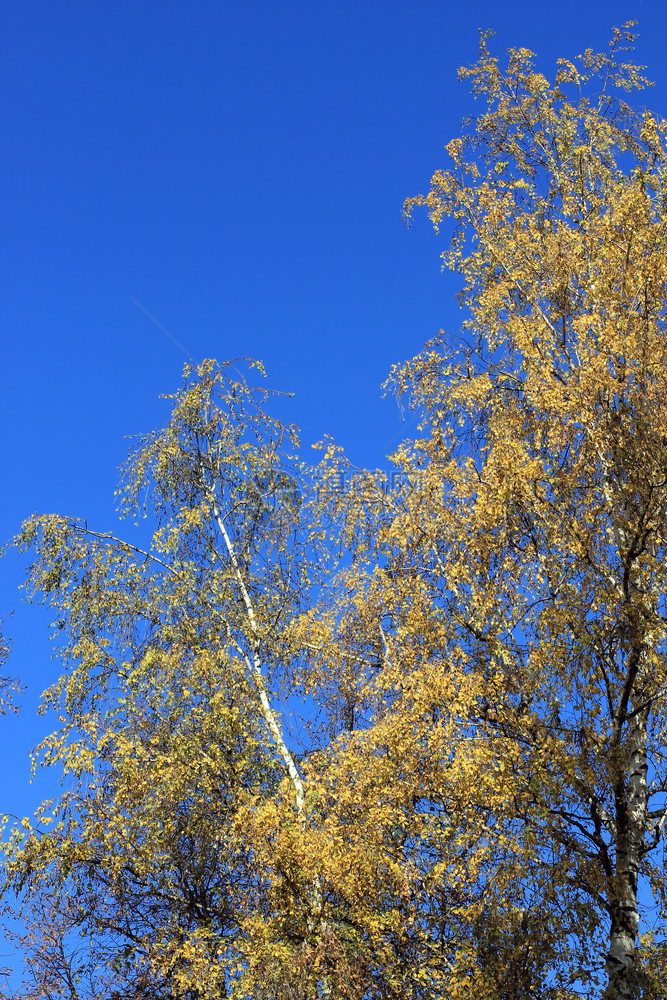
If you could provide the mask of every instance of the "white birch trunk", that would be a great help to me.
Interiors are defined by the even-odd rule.
[[[610,894],[611,927],[606,965],[608,980],[603,1000],[631,1000],[634,996],[636,944],[639,927],[639,913],[637,901],[639,871],[645,839],[648,811],[648,787],[647,722],[649,709],[645,708],[632,717],[632,708],[647,705],[644,684],[645,638],[635,612],[630,611],[634,634],[634,648],[629,657],[626,676],[613,721],[612,779],[614,787],[616,811],[615,838],[615,871]],[[615,465],[615,456],[600,448],[597,452],[601,467],[603,487],[620,562],[624,570],[624,580],[616,584],[621,600],[631,607],[639,588],[635,565],[627,548],[633,533],[620,509],[615,484],[622,479],[623,470]],[[625,740],[623,731],[626,724],[628,728]]]
[[[251,671],[258,694],[262,716],[281,757],[294,788],[297,813],[301,819],[304,813],[304,788],[302,779],[284,738],[283,733],[268,698],[262,668],[260,649],[260,637],[253,606],[234,547],[226,529],[215,498],[209,493],[212,505],[213,515],[229,556],[236,581],[242,597],[250,630],[251,642],[251,656],[243,655]]]
[[[616,870],[612,894],[610,944],[606,963],[608,983],[603,1000],[631,1000],[635,996],[634,983],[636,943],[639,926],[639,914],[637,902],[638,876],[646,830],[648,801],[647,796],[647,737],[645,712],[641,712],[631,720],[629,739],[629,755],[625,759],[628,768],[627,775],[618,775],[616,858]],[[641,691],[636,691],[634,700],[635,704],[642,704]]]
[[[247,665],[250,669],[254,679],[259,698],[261,712],[268,729],[282,759],[294,789],[296,810],[300,820],[305,823],[305,796],[303,782],[283,735],[282,730],[269,701],[263,676],[260,649],[260,637],[253,606],[233,544],[225,527],[223,519],[214,496],[209,492],[214,518],[228,554],[244,605],[251,634],[251,659],[242,651]],[[321,881],[318,875],[314,877],[312,889],[312,907],[308,925],[309,933],[314,933],[318,922],[322,930],[326,930],[326,923],[322,916],[323,899]],[[331,985],[326,975],[322,983],[321,996],[325,1000],[331,996]]]

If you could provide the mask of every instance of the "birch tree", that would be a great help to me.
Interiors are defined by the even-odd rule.
[[[44,804],[35,821],[15,831],[6,881],[22,894],[22,911],[29,928],[21,943],[27,955],[29,975],[21,996],[113,997],[224,996],[253,968],[251,941],[270,920],[271,872],[260,867],[258,852],[268,855],[262,808],[283,816],[286,828],[302,829],[304,821],[304,785],[299,763],[286,735],[275,701],[288,654],[283,635],[308,589],[310,569],[299,534],[301,503],[295,465],[296,432],[265,414],[266,390],[251,387],[233,366],[208,362],[187,371],[167,428],[140,441],[128,464],[119,498],[122,512],[139,524],[126,538],[63,516],[36,517],[24,525],[17,545],[34,553],[28,585],[54,608],[67,671],[46,694],[44,705],[57,711],[63,725],[36,752],[41,763],[61,768],[66,788],[58,802]],[[303,937],[315,935],[319,917],[315,884],[302,900]]]
[[[461,276],[462,333],[458,336],[441,333],[419,356],[395,368],[388,384],[421,417],[421,433],[393,455],[399,485],[382,489],[373,477],[359,477],[349,496],[330,490],[323,503],[357,554],[355,578],[336,615],[311,616],[329,625],[328,643],[350,653],[349,621],[355,616],[354,650],[378,663],[371,690],[382,693],[383,730],[411,716],[413,735],[447,733],[431,761],[448,761],[440,792],[427,782],[418,790],[430,814],[477,833],[473,843],[456,847],[469,872],[455,881],[468,892],[456,911],[469,930],[449,957],[453,970],[433,995],[458,995],[476,981],[479,996],[602,996],[607,1000],[664,996],[664,831],[667,814],[666,647],[667,433],[665,121],[630,104],[628,94],[646,85],[640,70],[623,54],[633,39],[629,25],[615,32],[608,51],[559,62],[551,82],[536,69],[532,52],[513,48],[503,70],[482,35],[479,62],[459,72],[484,106],[468,132],[447,145],[451,165],[435,174],[427,193],[406,202],[407,217],[423,205],[437,231],[450,230],[442,262]],[[545,976],[502,993],[507,962],[519,969],[542,944]],[[330,445],[325,459],[333,484],[346,473],[343,454]],[[485,885],[485,904],[471,892],[474,883]]]

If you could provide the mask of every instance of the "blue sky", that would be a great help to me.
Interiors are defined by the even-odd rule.
[[[248,355],[264,359],[272,386],[295,393],[280,414],[301,426],[305,445],[331,433],[358,464],[378,465],[402,432],[396,404],[381,398],[380,386],[392,363],[413,355],[441,327],[456,329],[455,279],[440,274],[439,241],[421,216],[409,230],[400,219],[403,199],[426,188],[432,172],[446,161],[443,149],[473,105],[455,70],[476,57],[477,28],[496,28],[496,52],[518,44],[536,50],[547,77],[556,58],[607,45],[611,26],[637,17],[640,36],[635,56],[659,85],[643,99],[656,111],[667,116],[667,8],[662,0],[516,3],[340,0],[336,3],[202,2],[36,2],[3,3],[2,134],[4,141],[1,316],[5,343],[1,393],[3,491],[0,495],[1,539],[8,538],[34,510],[80,515],[102,531],[113,527],[116,470],[128,451],[124,435],[148,431],[164,420],[169,408],[158,396],[177,387],[185,355],[141,310],[147,310],[195,359]],[[40,692],[57,673],[48,638],[48,614],[21,606],[17,590],[23,570],[14,554],[0,563],[0,613],[14,645],[10,670],[28,686],[19,718],[0,720],[1,811],[31,812],[48,783],[28,787],[28,752],[49,726],[35,715]]]

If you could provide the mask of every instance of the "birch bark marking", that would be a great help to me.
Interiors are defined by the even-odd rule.
[[[304,813],[304,788],[302,779],[283,736],[281,728],[271,707],[268,697],[262,669],[260,650],[260,638],[252,602],[246,586],[234,547],[226,529],[214,495],[210,489],[208,492],[214,517],[230,559],[236,581],[240,591],[251,633],[251,651],[252,657],[250,665],[258,693],[262,715],[286,768],[295,791],[296,808],[300,819]]]

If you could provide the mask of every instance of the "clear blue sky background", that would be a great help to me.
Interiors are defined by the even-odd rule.
[[[358,464],[379,465],[401,431],[396,405],[381,399],[380,386],[391,364],[414,354],[439,328],[456,329],[455,280],[440,273],[439,241],[421,216],[409,230],[400,219],[403,199],[426,188],[432,172],[446,161],[443,149],[473,105],[455,70],[477,56],[477,28],[495,27],[498,53],[515,44],[535,50],[548,77],[556,58],[607,45],[611,25],[639,19],[636,56],[659,86],[639,99],[667,116],[667,6],[664,0],[586,0],[453,3],[449,0],[301,2],[129,0],[6,0],[2,5],[2,134],[4,147],[1,314],[3,334],[0,535],[7,539],[34,510],[79,515],[101,530],[113,527],[116,468],[128,453],[124,435],[152,430],[169,410],[158,394],[177,388],[185,355],[128,297],[132,296],[196,358],[250,355],[265,360],[272,386],[296,393],[280,412],[301,426],[306,446],[329,432]],[[43,778],[29,788],[28,752],[49,726],[35,715],[40,692],[55,675],[44,612],[21,606],[17,588],[24,570],[12,554],[0,564],[0,612],[14,644],[10,669],[28,685],[19,718],[0,720],[1,811],[30,812],[47,786]]]

